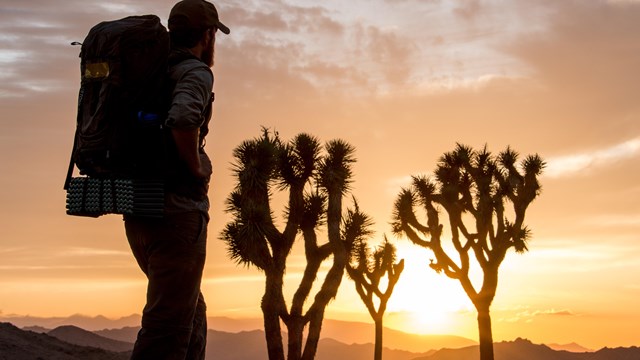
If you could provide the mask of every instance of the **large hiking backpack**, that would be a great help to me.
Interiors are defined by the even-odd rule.
[[[119,20],[99,23],[90,30],[81,46],[81,83],[78,100],[77,124],[72,153],[64,188],[67,190],[67,213],[71,215],[98,216],[109,213],[155,216],[161,215],[164,196],[162,181],[165,161],[165,134],[163,123],[171,101],[171,93],[167,64],[170,44],[168,32],[156,15],[129,16]],[[75,165],[83,177],[72,177]]]

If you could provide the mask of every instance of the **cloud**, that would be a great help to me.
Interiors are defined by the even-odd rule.
[[[537,311],[532,314],[535,316],[578,316],[578,315],[569,310],[560,310],[550,309],[552,310]]]
[[[129,250],[124,250],[58,245],[47,246],[42,244],[37,248],[26,246],[0,249],[0,271],[9,278],[21,278],[25,277],[37,279],[74,278],[89,278],[93,276],[97,278],[122,278],[126,279],[137,273],[136,265]],[[110,269],[109,273],[99,273],[91,276],[96,269]]]
[[[82,247],[73,247],[66,250],[61,251],[61,255],[66,256],[70,256],[74,257],[79,256],[79,257],[104,256],[125,256],[129,258],[131,256],[130,251],[115,250],[109,249],[90,248]]]
[[[593,281],[597,279],[607,279],[611,273],[622,279],[630,275],[637,267],[637,259],[640,254],[640,247],[632,242],[636,239],[630,235],[630,240],[616,241],[609,237],[607,242],[598,243],[582,237],[572,242],[564,242],[560,241],[556,244],[554,239],[544,239],[546,244],[550,240],[554,247],[539,247],[531,250],[526,259],[520,260],[516,263],[507,262],[508,266],[514,268],[521,266],[524,261],[528,264],[522,268],[529,275],[540,274],[557,274],[559,266],[566,279],[574,279],[574,282]],[[612,231],[607,231],[608,235]]]
[[[640,226],[640,214],[637,213],[633,214],[603,214],[586,218],[582,223],[586,225],[601,227],[614,228],[618,229],[621,227],[631,227],[635,228]]]
[[[238,276],[216,277],[207,277],[203,279],[203,284],[220,284],[229,283],[233,284],[244,283],[263,283],[265,280],[264,276],[258,275],[253,276]]]
[[[545,170],[545,175],[554,178],[569,176],[573,176],[577,173],[583,173],[586,171],[594,171],[613,164],[617,162],[637,158],[640,154],[640,137],[638,137],[606,148],[569,155],[561,156],[547,159],[547,166]]]
[[[329,10],[321,6],[305,7],[274,2],[267,4],[259,9],[231,8],[225,13],[231,23],[237,22],[240,36],[229,38],[230,48],[223,48],[218,51],[225,54],[226,62],[236,50],[243,52],[241,58],[232,62],[243,70],[268,66],[268,70],[277,71],[282,80],[274,82],[282,84],[288,80],[301,81],[313,86],[313,90],[339,92],[352,95],[356,92],[365,93],[406,84],[412,71],[413,46],[410,39],[390,29],[358,20],[344,20],[347,10],[343,8]],[[253,83],[260,79],[252,78]],[[222,47],[227,43],[220,41]],[[300,94],[297,88],[294,93]]]
[[[70,294],[73,293],[88,293],[104,291],[106,293],[113,291],[124,292],[133,288],[137,290],[143,290],[146,284],[146,279],[141,278],[135,279],[103,278],[98,279],[94,278],[90,278],[86,279],[82,278],[64,277],[64,278],[32,279],[25,281],[22,279],[19,281],[1,281],[2,289],[2,293],[6,294],[13,292],[24,294],[54,293],[59,294],[62,289]],[[77,271],[80,269],[73,269]]]
[[[504,314],[500,310],[502,317],[498,318],[497,322],[504,322],[511,323],[522,322],[529,323],[533,322],[535,318],[540,317],[545,317],[549,316],[554,317],[568,317],[581,316],[577,314],[570,310],[566,309],[557,310],[552,308],[553,309],[532,310],[534,311],[528,309],[523,311],[519,311],[511,316]]]
[[[456,7],[454,11],[457,15],[467,20],[471,20],[477,16],[481,10],[482,6],[479,0],[466,0],[461,2],[461,4]]]
[[[356,49],[355,55],[358,55],[358,63],[368,69],[369,77],[377,81],[383,80],[382,84],[390,85],[393,88],[407,83],[412,73],[411,61],[417,48],[412,44],[411,40],[396,33],[391,31],[385,31],[376,27],[356,28],[356,41],[361,47]],[[382,77],[376,76],[378,72]]]
[[[123,256],[130,257],[131,255],[129,250],[119,250],[100,248],[65,246],[61,246],[57,248],[52,248],[42,249],[46,254],[46,258],[57,257],[63,257],[67,258],[72,257],[118,257]],[[40,253],[38,250],[33,247],[10,247],[6,248],[0,249],[0,254],[10,254],[13,259],[25,256],[31,256]]]
[[[618,113],[639,108],[635,96],[640,90],[640,83],[632,76],[637,70],[637,65],[640,61],[640,47],[631,44],[637,44],[637,35],[640,31],[640,2],[610,3],[600,1],[572,1],[547,2],[549,16],[547,29],[539,33],[531,33],[520,37],[506,48],[508,52],[518,58],[530,67],[543,83],[565,93],[565,97],[570,99],[574,96],[593,102],[581,104],[585,107],[597,105],[607,107],[611,112]]]
[[[108,12],[115,14],[129,13],[134,14],[141,13],[142,7],[131,4],[126,4],[110,3],[104,2],[97,5]]]
[[[65,90],[69,91],[76,86],[75,80],[79,80],[79,64],[78,57],[79,49],[69,45],[73,41],[82,41],[91,26],[98,22],[99,12],[92,16],[82,12],[93,8],[92,4],[78,6],[74,1],[52,6],[50,2],[39,4],[35,2],[8,4],[0,12],[0,30],[3,34],[0,38],[0,61],[4,70],[0,70],[0,99],[7,98],[26,97],[27,95]]]
[[[244,7],[235,6],[226,10],[222,18],[224,22],[229,24],[232,28],[235,36],[236,31],[241,33],[249,29],[265,33],[286,31],[289,27],[287,21],[279,14],[282,12],[270,11],[252,11]],[[232,27],[235,23],[237,27]]]

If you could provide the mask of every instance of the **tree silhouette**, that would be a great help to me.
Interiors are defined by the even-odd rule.
[[[287,358],[291,360],[303,359],[310,360],[315,357],[326,306],[337,294],[349,257],[349,250],[356,239],[368,231],[364,222],[367,217],[358,210],[348,212],[344,222],[342,199],[348,193],[352,175],[351,165],[355,160],[353,156],[354,150],[350,145],[340,140],[332,140],[322,147],[317,139],[307,134],[300,134],[288,143],[283,143],[277,134],[271,135],[267,129],[263,129],[263,136],[243,143],[234,150],[236,187],[227,199],[227,211],[233,215],[233,220],[226,225],[220,237],[226,242],[229,256],[239,264],[255,266],[265,273],[265,291],[261,302],[269,359],[274,360],[285,359],[280,324],[280,319],[285,324],[288,334]],[[288,310],[283,293],[284,277],[288,258],[299,232],[304,240],[305,257],[307,261],[303,276]],[[284,211],[285,226],[280,231],[272,214],[272,195],[274,191],[288,192],[288,198]],[[319,289],[305,313],[305,304],[309,298],[320,268],[324,261],[331,261],[331,265]],[[326,234],[327,241],[321,244],[318,240],[320,233]],[[308,334],[303,349],[304,329],[308,324]]]
[[[392,226],[395,234],[407,236],[413,243],[432,250],[436,259],[429,266],[438,272],[444,272],[448,277],[458,280],[477,310],[481,360],[493,360],[493,344],[490,313],[490,307],[495,295],[498,283],[498,270],[508,250],[512,247],[518,254],[527,251],[527,243],[532,232],[524,225],[525,213],[530,203],[540,194],[541,188],[538,179],[546,164],[537,154],[529,156],[517,164],[518,154],[508,147],[495,158],[485,147],[481,152],[459,144],[453,152],[445,153],[440,159],[435,172],[435,179],[414,176],[411,188],[402,190],[395,203]],[[452,244],[458,255],[458,262],[453,260],[443,246],[443,224],[440,219],[440,208],[445,210]],[[482,271],[482,279],[479,292],[469,276],[471,257],[475,258]],[[415,210],[419,206],[426,212],[426,224],[420,223]]]
[[[352,260],[347,269],[349,277],[354,281],[356,290],[369,312],[375,323],[375,341],[374,360],[382,360],[383,334],[383,317],[386,310],[387,303],[400,276],[404,268],[404,259],[400,260],[396,265],[396,249],[394,245],[390,243],[385,235],[383,243],[372,252],[365,239],[361,238],[357,239],[352,250]],[[384,292],[380,289],[380,282],[386,275],[388,278],[386,289]],[[378,310],[376,307],[374,296],[378,299]]]

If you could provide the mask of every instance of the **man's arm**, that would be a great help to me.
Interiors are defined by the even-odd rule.
[[[205,169],[200,159],[199,146],[199,129],[185,129],[173,128],[171,131],[180,158],[184,161],[192,175],[200,179],[207,179],[211,174],[210,169]]]
[[[213,76],[210,69],[203,64],[197,64],[196,66],[180,75],[174,90],[172,103],[166,124],[171,129],[172,135],[179,157],[187,167],[192,175],[200,179],[207,179],[211,174],[210,162],[202,163],[199,150],[200,144],[200,128],[203,120],[202,115],[210,97],[213,84]]]

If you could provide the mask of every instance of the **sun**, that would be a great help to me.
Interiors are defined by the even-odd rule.
[[[406,331],[421,334],[443,334],[457,331],[461,314],[467,315],[473,311],[472,304],[457,281],[451,279],[442,274],[438,274],[428,266],[430,255],[427,251],[422,251],[413,247],[398,247],[398,259],[405,258],[405,267],[388,303],[386,323],[391,327],[401,328]]]

